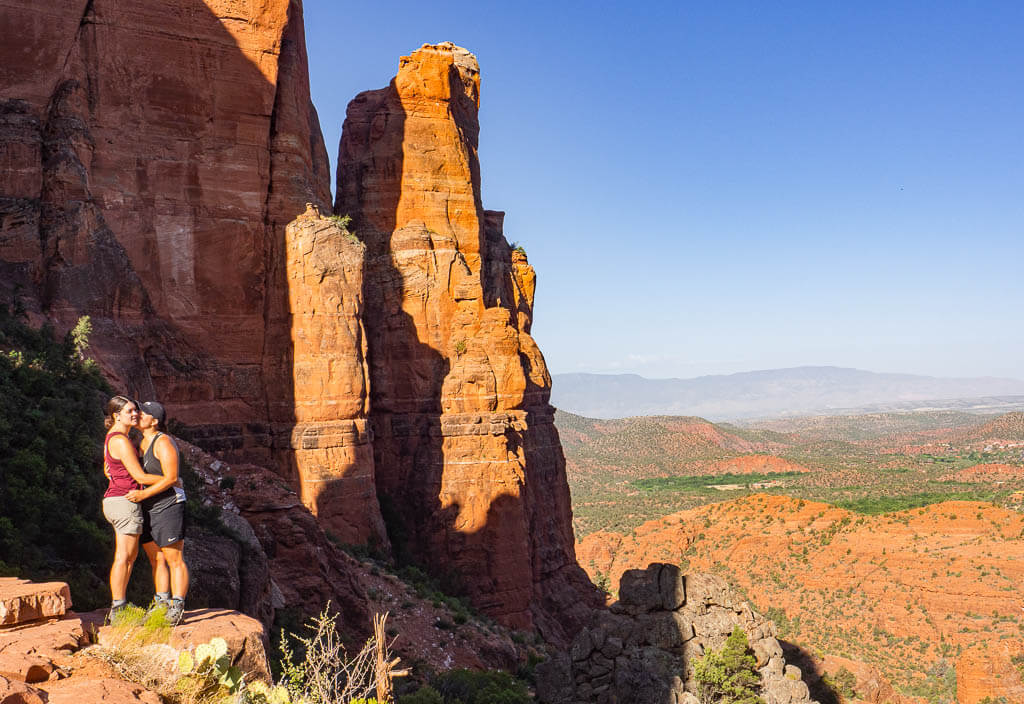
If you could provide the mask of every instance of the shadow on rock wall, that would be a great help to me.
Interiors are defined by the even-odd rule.
[[[301,8],[287,0],[244,8],[251,21],[239,24],[219,2],[121,3],[99,0],[79,3],[77,16],[56,0],[0,9],[0,21],[16,39],[0,48],[0,137],[10,161],[0,178],[0,259],[5,276],[20,284],[30,310],[66,329],[82,314],[93,318],[92,351],[117,389],[136,396],[161,398],[177,418],[195,427],[194,437],[208,448],[246,454],[264,462],[272,458],[273,423],[289,424],[294,401],[283,266],[284,226],[310,202],[328,201],[326,155],[308,96]]]

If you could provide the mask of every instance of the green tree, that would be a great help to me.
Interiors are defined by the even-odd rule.
[[[706,652],[695,664],[695,678],[698,684],[698,694],[701,704],[764,704],[763,699],[757,694],[760,684],[760,677],[756,668],[756,662],[750,649],[746,633],[737,625],[720,650]]]
[[[112,535],[101,513],[101,499],[107,482],[102,473],[103,401],[111,392],[97,371],[83,356],[90,330],[85,318],[60,342],[48,325],[36,330],[27,325],[18,311],[0,304],[0,573],[43,581],[57,579],[70,583],[77,607],[94,608],[107,600],[106,582]]]
[[[89,316],[83,316],[78,319],[76,324],[69,334],[76,353],[80,361],[85,361],[85,351],[89,346],[89,337],[92,331],[91,321]]]

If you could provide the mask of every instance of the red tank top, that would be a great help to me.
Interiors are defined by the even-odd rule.
[[[104,456],[110,477],[108,486],[103,498],[124,496],[131,490],[141,489],[141,485],[133,479],[122,461],[113,457],[109,451],[109,439],[117,434],[128,437],[125,433],[113,432],[106,436],[104,447]]]

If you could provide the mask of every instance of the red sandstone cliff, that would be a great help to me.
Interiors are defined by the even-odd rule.
[[[336,214],[351,215],[360,239],[366,243],[366,324],[369,340],[372,426],[377,485],[396,552],[442,573],[454,571],[460,584],[480,607],[503,622],[524,627],[535,625],[550,638],[561,640],[581,623],[597,595],[575,561],[564,460],[549,403],[550,379],[542,356],[529,333],[533,301],[534,273],[520,253],[513,253],[501,233],[501,213],[483,210],[477,157],[479,70],[475,56],[457,46],[425,46],[401,60],[399,72],[389,87],[360,94],[350,103],[340,146]]]
[[[149,396],[156,391],[185,422],[236,424],[229,432],[237,436],[242,423],[256,424],[263,446],[269,451],[270,423],[292,421],[293,393],[282,321],[288,300],[283,268],[284,227],[310,202],[329,201],[326,154],[309,96],[300,2],[285,0],[188,0],[172,3],[90,1],[25,3],[0,1],[0,21],[8,38],[0,46],[0,93],[5,162],[0,190],[4,198],[0,245],[6,282],[21,284],[30,304],[64,326],[83,313],[94,317],[94,353],[118,386]]]
[[[23,3],[0,0],[0,23],[11,40],[0,43],[0,298],[9,299],[17,286],[28,307],[66,329],[83,313],[93,317],[93,353],[118,389],[165,401],[175,417],[196,427],[196,437],[205,447],[290,470],[292,479],[315,488],[302,494],[317,512],[323,491],[337,497],[343,484],[357,490],[362,518],[354,523],[343,515],[344,502],[326,508],[331,529],[345,542],[387,542],[372,490],[372,459],[366,427],[366,373],[361,335],[361,254],[328,252],[301,226],[290,236],[285,227],[311,203],[330,201],[327,157],[309,92],[301,3],[296,0],[188,0],[172,3],[88,1]],[[332,271],[309,287],[308,276],[289,264]]]

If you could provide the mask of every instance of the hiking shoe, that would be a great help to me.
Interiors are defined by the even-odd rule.
[[[105,625],[114,625],[119,616],[131,603],[125,602],[127,603],[116,605],[112,605],[105,619]]]
[[[154,598],[145,612],[144,620],[148,620],[153,615],[162,610],[166,612],[170,605],[170,600],[164,600],[154,597]]]
[[[176,626],[183,620],[184,610],[184,602],[180,599],[173,599],[167,603],[166,620],[172,626]]]

